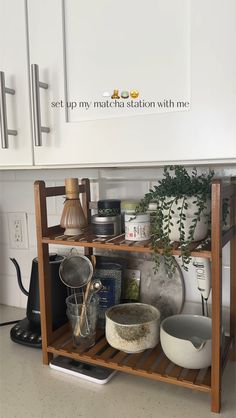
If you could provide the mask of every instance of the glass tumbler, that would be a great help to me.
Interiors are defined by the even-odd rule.
[[[99,298],[98,295],[94,294],[90,302],[83,304],[83,296],[80,294],[74,294],[66,298],[67,312],[67,316],[70,322],[72,330],[73,342],[76,347],[89,348],[95,344],[96,328],[98,313]]]

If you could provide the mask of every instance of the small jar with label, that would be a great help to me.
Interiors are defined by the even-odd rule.
[[[142,241],[150,239],[150,214],[148,213],[143,213],[141,214],[125,214],[125,238],[126,240],[137,241]]]

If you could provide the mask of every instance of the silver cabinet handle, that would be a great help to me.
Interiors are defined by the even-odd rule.
[[[8,135],[12,135],[16,136],[17,135],[17,131],[8,129],[7,120],[6,98],[6,94],[10,94],[14,95],[15,94],[15,90],[6,87],[5,84],[5,76],[4,72],[0,71],[0,119],[1,139],[1,144],[3,149],[7,149],[9,147],[8,136]]]
[[[42,133],[48,133],[50,132],[50,128],[41,126],[41,120],[40,97],[40,88],[48,89],[48,84],[40,82],[39,79],[39,66],[36,64],[32,64],[31,67],[31,71],[32,93],[32,104],[33,118],[32,116],[33,124],[33,133],[35,146],[42,146]]]

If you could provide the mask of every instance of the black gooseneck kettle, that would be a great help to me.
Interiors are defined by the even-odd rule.
[[[39,289],[38,272],[38,259],[34,257],[32,263],[29,292],[24,288],[22,281],[20,268],[18,263],[15,258],[10,258],[16,269],[18,283],[21,290],[28,297],[26,313],[26,318],[20,321],[12,328],[10,333],[11,339],[15,342],[36,347],[41,347],[40,311]],[[49,254],[50,273],[51,293],[52,319],[53,329],[55,329],[67,322],[66,309],[66,305],[65,301],[67,296],[67,289],[60,279],[59,274],[59,266],[64,257],[56,254]]]

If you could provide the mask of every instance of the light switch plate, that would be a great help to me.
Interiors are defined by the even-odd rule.
[[[17,213],[8,213],[8,225],[10,241],[10,248],[13,249],[28,249],[28,237],[27,218],[27,214],[23,212],[19,212]]]

